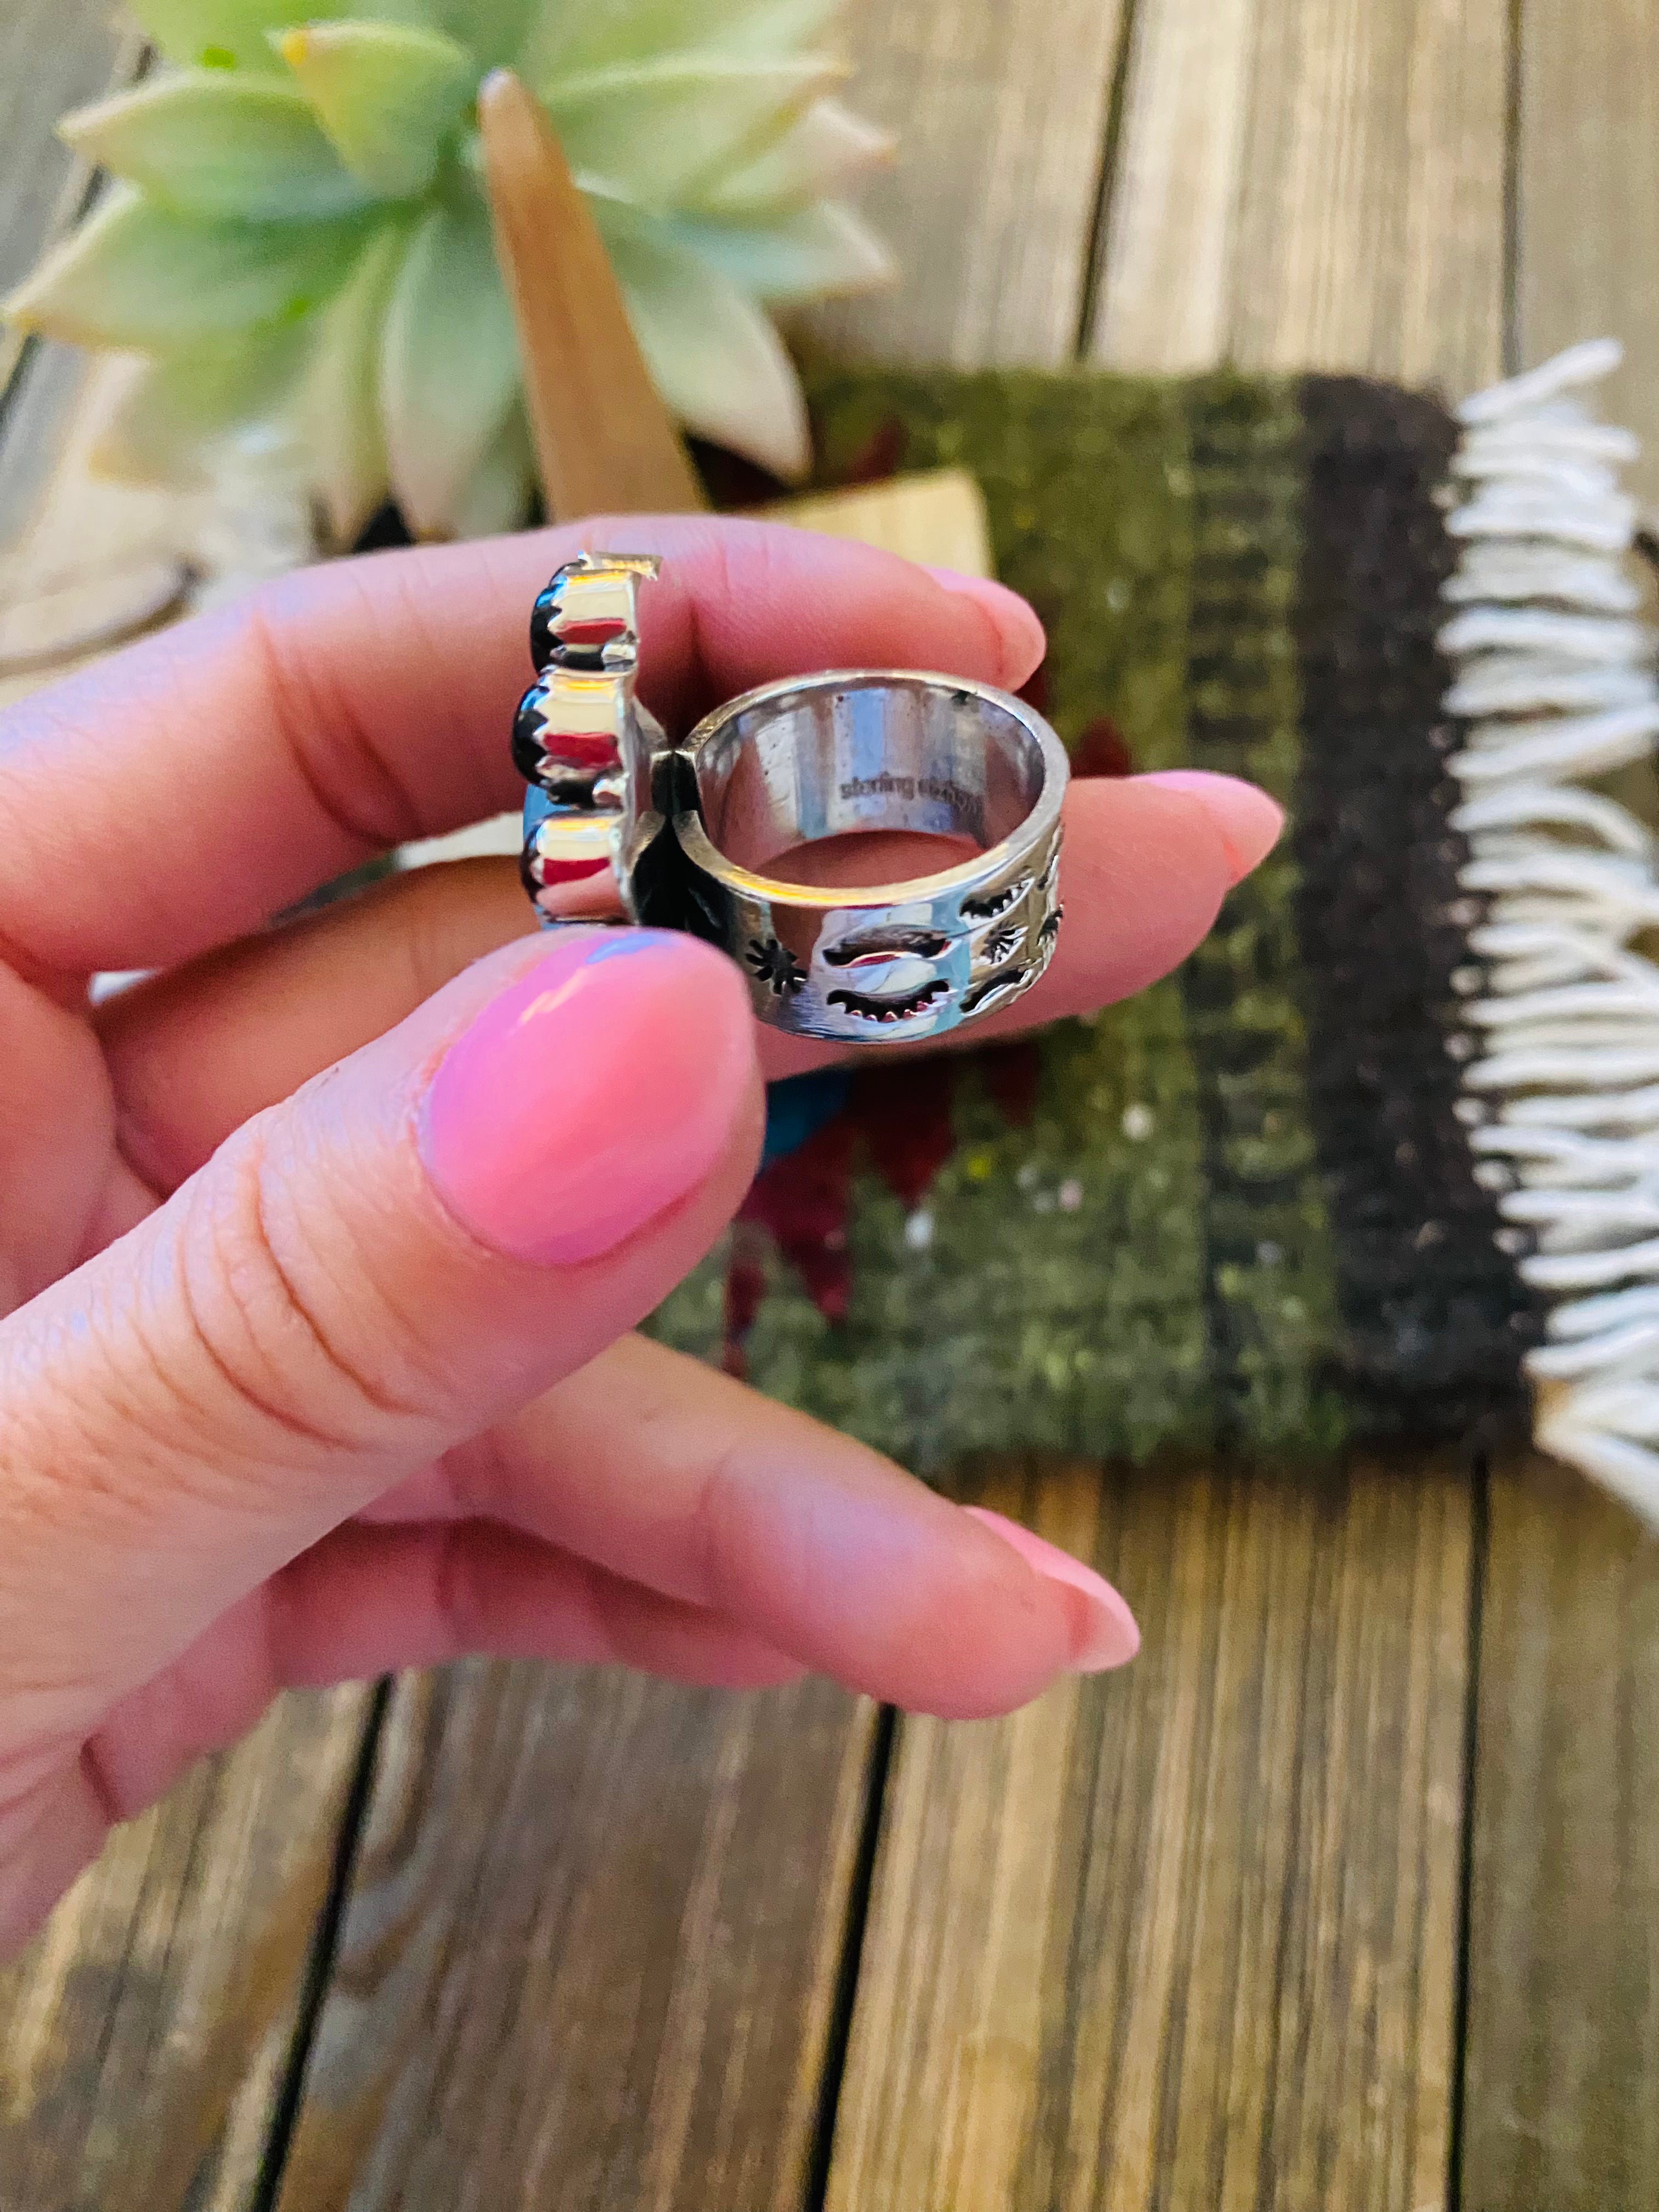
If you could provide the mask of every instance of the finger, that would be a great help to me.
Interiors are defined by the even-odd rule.
[[[100,1015],[126,1158],[161,1190],[173,1188],[240,1122],[394,1024],[467,963],[526,928],[526,903],[510,862],[477,860],[421,870],[291,929],[226,950],[108,1001]],[[1006,1014],[964,1032],[964,1043],[1095,1008],[1139,990],[1182,960],[1202,938],[1245,856],[1259,860],[1277,824],[1278,809],[1253,788],[1221,778],[1232,815],[1255,814],[1255,825],[1224,820],[1212,795],[1146,778],[1076,783],[1067,795],[1061,881],[1066,914],[1054,958],[1042,981]],[[842,1049],[763,1028],[758,1036],[762,1067],[769,1080],[828,1062]]]
[[[769,1647],[884,1701],[952,1717],[1012,1711],[1062,1671],[1122,1664],[1139,1640],[1123,1600],[1081,1565],[1037,1543],[1035,1554],[940,1497],[878,1454],[669,1348],[632,1336],[619,1341],[518,1416],[370,1508],[374,1520],[488,1516],[702,1613],[742,1621]]]
[[[738,1626],[627,1583],[497,1527],[477,1523],[374,1530],[349,1526],[325,1538],[214,1623],[172,1666],[124,1698],[82,1744],[46,1746],[26,1787],[0,1803],[0,1956],[22,1941],[98,1850],[108,1828],[154,1804],[197,1759],[240,1739],[281,1690],[358,1680],[472,1654],[570,1662],[618,1662],[693,1685],[742,1689],[775,1686],[799,1677],[799,1667]]]
[[[618,1663],[696,1686],[753,1690],[796,1680],[802,1668],[739,1625],[611,1576],[599,1568],[489,1522],[453,1522],[373,1528],[352,1523],[325,1536],[209,1629],[173,1665],[118,1703],[91,1740],[91,1758],[108,1814],[127,1820],[157,1800],[196,1759],[239,1740],[282,1690],[327,1686],[475,1656],[579,1664]]]
[[[167,965],[253,929],[312,888],[395,843],[477,820],[511,805],[520,788],[507,753],[509,717],[530,676],[526,640],[530,605],[551,569],[586,544],[662,552],[665,570],[643,599],[641,692],[674,725],[703,705],[777,676],[856,662],[927,665],[1007,684],[1022,681],[1042,652],[1041,626],[1014,595],[987,583],[951,588],[896,556],[770,524],[708,518],[629,518],[514,538],[391,552],[299,571],[23,701],[0,720],[0,939],[59,973]]]
[[[241,1130],[151,1218],[0,1325],[0,1735],[88,1717],[176,1656],[221,1611],[383,1490],[546,1388],[647,1312],[704,1251],[746,1188],[757,1152],[760,1104],[746,996],[730,963],[694,940],[647,932],[574,932],[507,950],[475,968],[390,1034]]]

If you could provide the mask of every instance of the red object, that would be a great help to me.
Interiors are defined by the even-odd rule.
[[[897,473],[902,464],[908,434],[902,418],[890,416],[881,423],[848,463],[842,475],[842,483],[848,488],[884,481]]]
[[[900,1063],[885,1069],[860,1070],[854,1079],[848,1115],[862,1137],[872,1164],[908,1210],[916,1207],[955,1146],[952,1102],[957,1061],[948,1055]]]
[[[1010,1043],[984,1049],[978,1056],[979,1071],[989,1093],[1012,1126],[1021,1128],[1030,1125],[1037,1102],[1042,1071],[1041,1054],[1034,1039],[1024,1038]]]
[[[617,744],[611,733],[560,730],[547,720],[536,735],[544,751],[559,766],[580,769],[605,769],[617,763]]]
[[[608,868],[611,865],[609,859],[565,860],[550,860],[538,856],[535,864],[538,879],[544,887],[584,880]]]
[[[799,1271],[815,1304],[832,1322],[845,1318],[851,1281],[847,1243],[847,1216],[856,1134],[851,1116],[842,1113],[821,1127],[793,1151],[761,1170],[739,1212],[738,1223],[759,1223],[770,1231],[781,1252]],[[734,1316],[728,1285],[728,1326]]]
[[[1049,712],[1050,687],[1045,659],[1034,671],[1016,695],[1041,715]]]
[[[1085,726],[1072,748],[1072,773],[1080,778],[1106,777],[1121,779],[1136,772],[1132,752],[1120,729],[1109,716],[1100,716]]]
[[[583,647],[602,647],[623,635],[628,626],[619,617],[579,621],[561,616],[554,626],[560,643]]]

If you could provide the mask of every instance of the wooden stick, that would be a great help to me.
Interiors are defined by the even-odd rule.
[[[689,459],[641,356],[603,241],[538,100],[512,71],[496,70],[485,78],[477,99],[482,145],[497,255],[513,306],[520,346],[531,426],[550,520],[568,520],[595,512],[685,512],[708,505]]]

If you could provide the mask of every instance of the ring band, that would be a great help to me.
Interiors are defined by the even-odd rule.
[[[526,808],[525,881],[546,918],[548,892],[608,860],[635,920],[690,931],[721,945],[745,972],[757,1017],[795,1034],[855,1043],[933,1037],[1012,1004],[1048,967],[1061,924],[1056,875],[1067,761],[1054,731],[1024,703],[990,686],[941,675],[890,670],[841,671],[766,684],[722,707],[674,745],[634,699],[635,591],[656,564],[630,556],[585,556],[558,573],[538,602],[532,639],[543,672],[519,709],[514,757],[532,781]],[[854,834],[900,831],[950,836],[978,848],[957,865],[913,880],[828,889],[762,872],[799,846]]]

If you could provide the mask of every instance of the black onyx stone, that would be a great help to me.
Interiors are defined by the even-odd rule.
[[[515,714],[511,743],[512,757],[518,772],[528,782],[536,782],[544,758],[541,736],[544,726],[545,694],[544,686],[537,683],[525,693]]]

